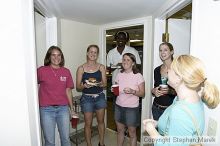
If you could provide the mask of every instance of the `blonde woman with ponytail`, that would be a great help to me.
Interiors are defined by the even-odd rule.
[[[163,115],[159,119],[158,123],[151,119],[147,119],[143,121],[144,125],[144,128],[153,139],[163,138],[163,136],[174,137],[180,140],[185,138],[192,139],[202,135],[205,126],[204,111],[204,102],[209,108],[213,109],[217,107],[219,103],[219,90],[216,85],[215,85],[209,81],[207,76],[206,76],[203,63],[198,58],[188,55],[181,55],[173,60],[170,70],[168,72],[168,84],[176,90],[177,96],[174,100],[173,104],[164,111]],[[156,146],[173,144],[176,146],[185,146],[192,145],[191,141],[183,142],[177,141],[173,141],[172,140],[164,143],[161,141],[155,141],[154,145]],[[154,128],[157,127],[158,131]]]

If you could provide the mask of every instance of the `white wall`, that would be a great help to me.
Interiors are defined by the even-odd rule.
[[[75,83],[76,79],[76,73],[78,66],[86,62],[86,50],[89,44],[99,44],[99,27],[95,25],[92,25],[78,22],[69,20],[62,19],[60,20],[61,30],[61,47],[65,57],[65,66],[70,69]],[[75,95],[79,95],[82,93],[77,93],[76,90],[73,90],[73,94]]]
[[[214,81],[218,86],[220,90],[220,77],[219,79],[220,71],[219,67],[220,47],[220,21],[219,17],[220,13],[220,1],[206,0],[200,0],[198,1],[194,0],[192,8],[193,8],[192,15],[193,19],[192,20],[192,25],[191,46],[191,54],[198,57],[205,63],[207,71],[207,77],[209,81]],[[212,118],[217,121],[218,125],[217,126],[217,130],[218,146],[220,143],[220,121],[219,117],[220,113],[220,107],[219,105],[217,109],[211,110],[206,108],[206,127],[207,129],[209,117],[210,118]],[[206,135],[206,130],[205,133]]]
[[[34,25],[33,0],[8,0],[0,3],[0,9],[0,29],[1,55],[0,60],[1,64],[0,79],[1,83],[0,94],[1,103],[0,101],[0,113],[1,117],[0,132],[0,146],[40,146],[40,136],[38,110],[36,79],[36,59],[34,39]]]
[[[44,58],[47,50],[51,45],[58,45],[62,50],[64,54],[65,60],[65,66],[70,69],[75,83],[76,79],[76,71],[78,66],[82,64],[86,61],[86,50],[89,44],[98,44],[99,42],[99,31],[98,26],[91,25],[73,21],[69,20],[62,19],[60,20],[54,17],[52,18],[45,18],[38,14],[35,14],[36,32],[36,36],[37,56],[37,60],[38,66],[39,66],[43,65]],[[56,145],[58,146],[60,145],[60,141],[59,136],[57,129],[56,130]],[[77,93],[76,90],[73,90],[73,96],[78,95],[82,93]],[[71,131],[72,133],[72,128]]]
[[[162,35],[165,31],[165,20],[157,19],[155,19],[154,26],[154,48],[153,53],[154,51],[153,58],[153,66],[152,70],[161,64],[162,64],[162,62],[159,57],[159,46],[162,42]]]
[[[35,12],[34,14],[35,18],[35,33],[36,49],[37,65],[38,67],[44,65],[44,58],[47,50],[46,45],[46,18],[39,14],[40,13]]]

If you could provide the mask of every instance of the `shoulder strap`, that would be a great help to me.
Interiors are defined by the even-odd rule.
[[[164,136],[167,136],[168,135],[168,131],[170,124],[170,116],[168,114],[168,119],[167,120],[165,129],[164,134]],[[170,109],[172,106],[172,109],[174,105],[172,105],[174,104],[170,105]]]
[[[168,135],[168,131],[170,123],[169,115],[168,117],[165,130],[164,132],[164,136],[167,136]]]
[[[83,72],[85,72],[84,67],[84,65],[82,65]]]
[[[198,123],[195,117],[189,108],[185,105],[181,105],[184,110],[185,112],[186,110],[186,112],[191,118],[196,129],[197,136],[200,137],[201,135],[200,136],[200,131],[198,125]]]

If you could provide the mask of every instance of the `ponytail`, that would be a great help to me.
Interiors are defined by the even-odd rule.
[[[212,84],[206,80],[204,82],[204,86],[202,94],[202,100],[208,107],[208,108],[212,109],[216,108],[220,101],[219,96],[219,92],[218,87],[214,84]]]

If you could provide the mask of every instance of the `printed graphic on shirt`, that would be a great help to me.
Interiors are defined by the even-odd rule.
[[[61,76],[60,79],[60,81],[66,82],[66,78],[68,77],[65,77]]]

